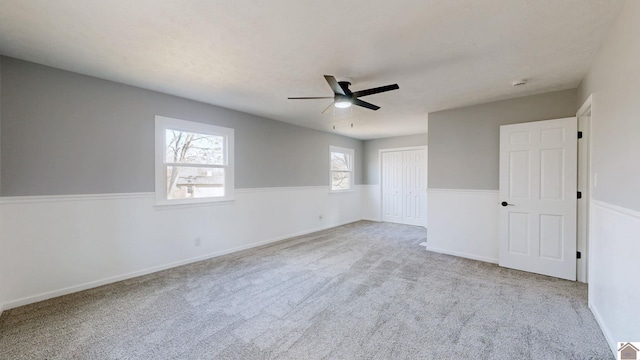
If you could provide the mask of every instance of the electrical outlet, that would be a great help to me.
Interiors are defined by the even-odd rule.
[[[201,244],[201,237],[196,237],[194,240],[194,246],[200,246]]]

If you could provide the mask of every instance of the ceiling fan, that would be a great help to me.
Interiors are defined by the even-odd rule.
[[[399,85],[395,84],[368,89],[352,92],[349,88],[351,81],[337,81],[335,77],[330,75],[324,75],[324,77],[334,93],[334,97],[290,97],[287,99],[327,99],[332,98],[335,100],[321,113],[325,113],[332,105],[338,108],[347,108],[352,105],[356,105],[373,110],[378,110],[380,107],[376,105],[369,103],[359,99],[361,97],[388,91],[399,89]]]

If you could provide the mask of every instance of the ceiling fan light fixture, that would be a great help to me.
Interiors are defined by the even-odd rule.
[[[338,108],[347,108],[351,107],[352,103],[352,102],[346,99],[341,99],[343,100],[337,100],[334,104],[335,107]]]

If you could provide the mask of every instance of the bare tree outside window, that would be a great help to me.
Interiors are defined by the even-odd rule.
[[[161,206],[211,203],[233,201],[235,192],[234,175],[234,129],[203,123],[182,120],[156,115],[155,120],[155,175],[156,205]]]
[[[330,151],[331,189],[332,191],[351,190],[352,182],[352,158],[353,150],[345,149],[347,151]]]
[[[164,132],[166,136],[166,154],[165,161],[167,165],[167,199],[174,199],[219,196],[224,196],[224,168],[220,167],[224,165],[224,136],[201,134],[168,129]]]

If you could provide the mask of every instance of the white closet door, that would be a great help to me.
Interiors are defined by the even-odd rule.
[[[422,226],[426,226],[426,217],[427,201],[426,184],[427,166],[426,151],[422,149],[417,150],[395,151],[382,152],[382,221]]]
[[[403,159],[402,152],[382,152],[382,201],[383,207],[382,220],[388,222],[395,222],[402,223],[402,168]]]
[[[413,225],[419,225],[424,226],[426,218],[426,171],[425,166],[426,162],[424,150],[402,151],[403,157],[403,223]]]

